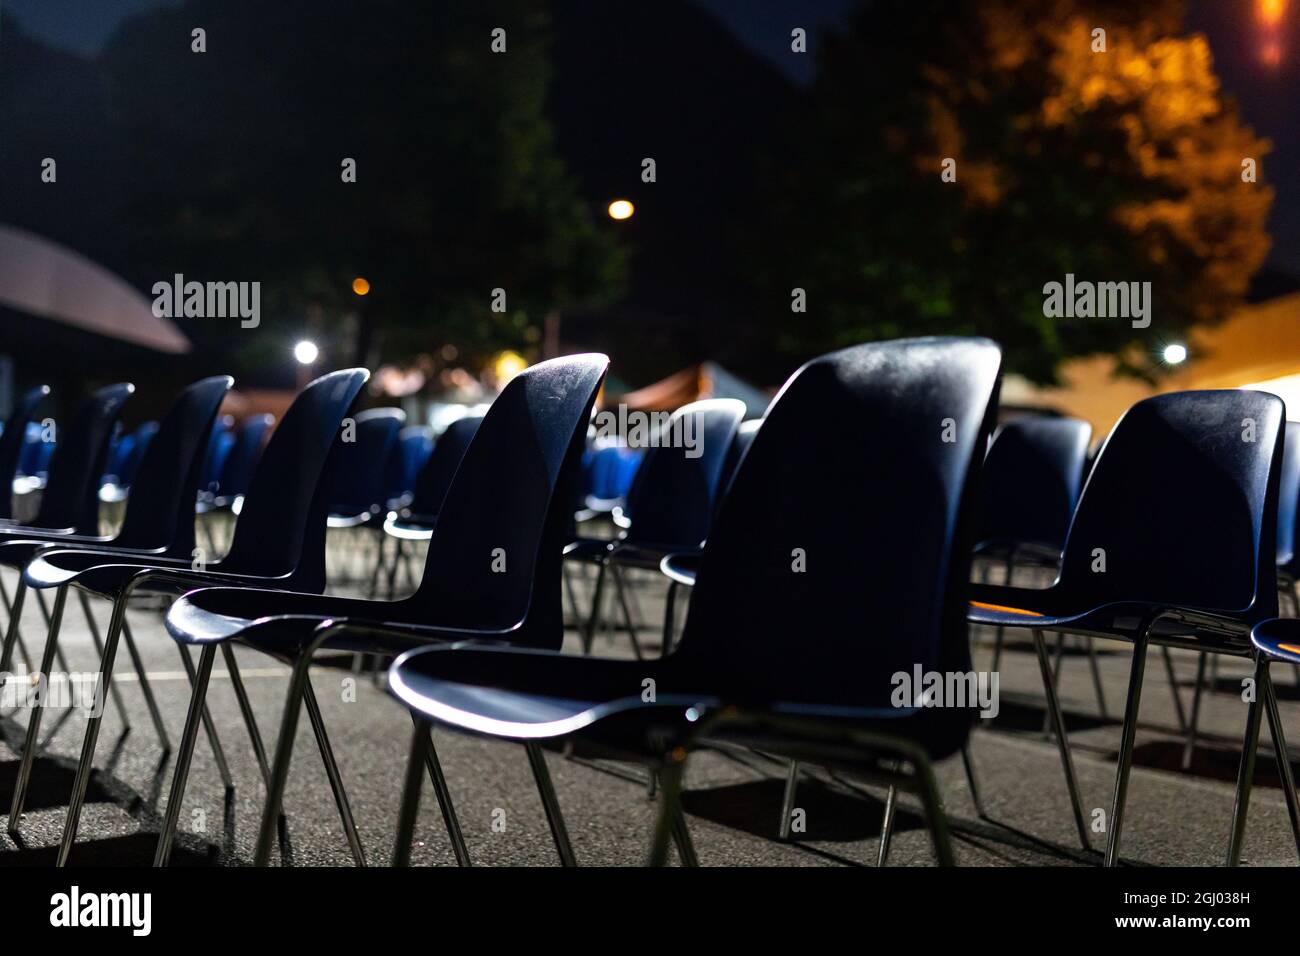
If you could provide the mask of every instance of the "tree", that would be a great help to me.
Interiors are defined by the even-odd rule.
[[[548,16],[523,0],[419,2],[380,0],[359,4],[342,0],[190,0],[179,7],[153,11],[124,25],[103,58],[117,116],[131,144],[128,219],[133,225],[132,256],[141,285],[182,272],[193,279],[261,280],[265,324],[256,331],[228,331],[251,363],[283,351],[286,339],[309,326],[333,343],[332,363],[399,358],[453,344],[469,362],[501,348],[527,349],[537,341],[546,312],[574,303],[600,302],[618,292],[623,255],[613,235],[580,198],[558,154],[544,110],[549,75]],[[492,30],[506,30],[506,53],[492,51]],[[193,52],[191,30],[205,29],[206,52]],[[506,311],[493,311],[493,289],[505,289]],[[370,282],[364,300],[351,291],[356,276]],[[355,160],[355,182],[344,181],[344,160]]]
[[[800,356],[865,339],[938,332],[987,334],[1003,344],[1010,368],[1043,383],[1053,380],[1057,364],[1067,356],[1103,352],[1119,355],[1127,372],[1156,375],[1155,349],[1189,324],[1219,321],[1240,301],[1269,248],[1265,225],[1273,191],[1261,182],[1243,182],[1243,159],[1255,159],[1262,177],[1269,145],[1244,126],[1217,83],[1205,38],[1180,35],[1181,3],[1164,0],[1139,5],[1078,0],[881,0],[858,8],[845,29],[824,38],[824,57],[803,118],[793,121],[790,154],[776,159],[778,185],[773,217],[780,248],[767,249],[765,300],[787,304],[793,286],[807,289],[807,315],[771,314],[782,349]],[[1150,329],[1136,329],[1122,318],[1060,319],[1044,315],[1044,286],[1069,274],[1088,281],[1150,281],[1154,301]]]

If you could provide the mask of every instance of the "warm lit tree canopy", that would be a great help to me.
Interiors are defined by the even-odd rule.
[[[1155,347],[1191,323],[1216,321],[1239,302],[1270,247],[1265,224],[1273,193],[1266,184],[1268,143],[1244,126],[1219,88],[1206,39],[1179,33],[1179,3],[1087,3],[1082,0],[883,0],[863,7],[846,29],[826,38],[824,60],[806,115],[792,126],[791,151],[772,175],[778,186],[779,247],[766,250],[776,264],[768,273],[767,301],[786,304],[793,286],[807,289],[808,313],[775,316],[785,351],[804,354],[864,339],[934,332],[980,332],[1005,345],[1010,369],[1048,381],[1062,357],[1104,351],[1123,354],[1132,371],[1149,375]],[[1069,274],[1088,282],[1151,282],[1151,326],[1138,330],[1122,318],[1051,318],[1044,314],[1044,286]],[[1252,159],[1258,182],[1242,179]]]

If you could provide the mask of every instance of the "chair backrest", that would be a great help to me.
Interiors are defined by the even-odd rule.
[[[329,510],[332,515],[351,517],[379,511],[386,502],[386,479],[397,443],[398,434],[405,421],[405,413],[399,408],[373,408],[356,414],[354,440],[341,442],[332,472],[332,488],[329,499]]]
[[[1031,417],[1013,420],[997,431],[982,470],[980,517],[977,544],[1000,547],[1030,544],[1061,551],[1083,481],[1092,429],[1088,422],[1070,418]]]
[[[1277,613],[1275,573],[1278,485],[1283,444],[1284,404],[1273,394],[1242,389],[1174,392],[1149,398],[1133,405],[1117,423],[1102,448],[1082,492],[1067,539],[1056,589],[1062,601],[1079,612],[1106,604],[1129,601],[1203,609],[1241,617],[1246,622]]]
[[[409,425],[399,430],[396,448],[390,458],[389,468],[385,483],[385,492],[391,507],[408,503],[413,493],[418,476],[430,457],[434,443],[432,428],[424,425]]]
[[[324,557],[323,549],[324,515],[317,523],[315,511],[322,496],[317,493],[330,451],[340,436],[340,424],[370,375],[366,369],[356,368],[329,373],[308,384],[292,403],[265,448],[248,489],[235,528],[229,552],[222,562],[239,573],[275,576],[290,574],[303,562],[310,561],[323,583]],[[320,554],[315,553],[314,541],[310,554],[307,549],[308,533],[319,532]],[[308,527],[310,522],[320,524],[319,530]]]
[[[0,519],[12,518],[12,487],[24,446],[27,424],[35,415],[50,393],[50,386],[42,385],[28,391],[19,398],[0,435]]]
[[[461,461],[440,508],[420,587],[410,601],[425,605],[420,614],[438,625],[502,629],[520,625],[512,639],[525,646],[558,649],[562,643],[561,568],[573,483],[580,480],[580,460],[591,409],[609,362],[603,354],[584,354],[557,358],[529,367],[511,379],[486,413]]]
[[[672,414],[647,451],[627,496],[627,512],[631,520],[627,538],[629,542],[668,548],[697,548],[707,535],[720,490],[720,479],[738,427],[745,413],[745,403],[732,399],[708,399],[684,405]]]
[[[705,546],[681,642],[670,658],[683,680],[701,679],[740,702],[862,707],[890,706],[895,673],[969,671],[970,659],[965,618],[975,499],[973,491],[995,410],[1001,356],[999,348],[988,339],[939,337],[856,345],[812,360],[793,375],[771,405],[728,490]]]
[[[50,458],[57,444],[57,433],[46,434],[46,430],[42,424],[33,421],[28,423],[19,460],[19,474],[29,477],[47,476]]]
[[[235,442],[233,431],[234,417],[228,414],[219,416],[211,431],[202,469],[200,491],[210,496],[216,495],[220,487],[222,474]]]
[[[274,415],[268,413],[249,416],[242,421],[239,431],[226,457],[221,471],[217,492],[219,497],[228,499],[242,494],[246,491],[266,443],[268,434],[275,423]]]
[[[160,423],[147,445],[134,476],[120,532],[114,541],[117,546],[136,548],[167,548],[170,553],[188,557],[194,545],[195,499],[211,430],[222,402],[233,383],[231,376],[215,376],[200,380],[183,390]]]
[[[417,477],[412,500],[408,510],[415,516],[432,517],[438,514],[458,468],[485,416],[471,415],[453,421],[435,441],[431,454]]]
[[[140,425],[128,436],[131,440],[128,452],[117,466],[116,474],[117,484],[128,487],[132,484],[153,440],[160,429],[160,422],[150,421]]]
[[[98,534],[99,487],[113,431],[126,401],[135,389],[130,383],[120,383],[99,389],[86,399],[65,428],[59,428],[58,442],[49,463],[49,476],[32,526],[43,528],[72,528],[82,534]]]
[[[1279,568],[1292,569],[1296,562],[1297,522],[1300,518],[1300,422],[1287,421],[1285,426],[1284,447],[1279,477],[1278,522],[1276,549],[1276,563]]]
[[[719,480],[719,492],[714,510],[720,507],[736,471],[762,423],[761,418],[742,422],[737,429],[723,466],[723,470]]]

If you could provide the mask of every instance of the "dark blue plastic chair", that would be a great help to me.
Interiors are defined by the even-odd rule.
[[[112,452],[99,492],[101,503],[119,503],[127,498],[136,472],[160,426],[158,422],[150,421],[142,424],[134,431],[122,437]]]
[[[20,472],[20,464],[25,447],[28,424],[35,416],[50,394],[49,386],[42,385],[28,391],[18,399],[0,434],[0,522],[10,521],[13,517],[12,506],[14,480]]]
[[[233,380],[226,375],[204,379],[183,391],[161,424],[152,429],[146,450],[133,478],[138,489],[128,501],[118,533],[107,536],[68,534],[30,530],[25,538],[7,538],[0,545],[0,565],[21,571],[38,553],[53,546],[92,549],[104,559],[162,554],[189,555],[194,543],[192,504],[202,454],[216,413]],[[40,672],[48,675],[55,655],[66,673],[69,669],[56,642],[64,611],[66,588],[58,589],[52,612],[46,606],[40,591],[36,592],[46,624],[47,636]],[[19,624],[28,583],[21,576],[0,659],[0,673],[6,672],[19,639]],[[156,730],[165,753],[171,749],[150,685],[132,637],[127,635],[128,646]],[[15,792],[25,791],[42,712],[38,707],[30,718],[25,756]],[[102,652],[102,643],[85,591],[77,592],[97,651]],[[131,727],[119,696],[114,696],[127,732]],[[10,828],[18,825],[14,816]]]
[[[27,565],[22,578],[28,587],[65,589],[71,585],[114,602],[99,671],[100,693],[111,687],[114,661],[130,598],[143,592],[174,597],[194,587],[216,584],[290,588],[317,593],[325,588],[326,466],[339,437],[341,423],[370,374],[363,368],[326,374],[308,385],[295,399],[266,448],[245,498],[228,554],[207,564],[178,547],[170,553],[146,556],[106,556],[91,550],[58,549],[42,552]],[[66,864],[76,836],[102,718],[102,713],[89,718],[58,858],[59,865]],[[264,751],[240,684],[236,690],[255,751],[265,768]],[[234,683],[238,684],[238,671],[232,654],[225,659]],[[191,535],[194,497],[184,503]],[[192,675],[206,684],[207,673]],[[223,776],[230,787],[228,772],[222,764]],[[186,653],[187,671],[193,667]]]
[[[225,464],[235,444],[235,437],[233,432],[235,421],[233,416],[227,414],[219,417],[211,433],[202,473],[200,500],[213,497],[218,493]]]
[[[27,425],[22,451],[20,455],[18,472],[19,476],[14,485],[14,493],[25,495],[44,488],[47,480],[49,463],[57,444],[57,435],[53,433],[47,436],[46,431],[42,424],[32,422]]]
[[[1079,839],[1086,845],[1088,838],[1059,705],[1051,680],[1042,635],[1043,629],[1133,642],[1134,648],[1105,862],[1116,865],[1147,650],[1152,644],[1239,656],[1250,654],[1250,628],[1277,613],[1276,546],[1279,471],[1283,450],[1284,403],[1274,395],[1251,390],[1207,390],[1165,394],[1139,402],[1116,425],[1097,458],[1075,511],[1055,584],[1042,590],[976,583],[969,618],[974,623],[1032,630],[1072,799]],[[1238,852],[1235,839],[1230,843],[1229,858]]]
[[[744,403],[731,399],[710,399],[687,404],[673,413],[646,453],[627,497],[625,530],[615,539],[575,537],[566,548],[566,559],[597,566],[590,613],[583,634],[584,650],[590,654],[601,612],[606,576],[612,576],[631,644],[639,660],[643,655],[629,601],[625,568],[659,571],[661,560],[669,554],[698,549],[707,536],[720,493],[724,469],[745,410]],[[692,450],[673,442],[672,436],[695,436],[698,446]]]
[[[416,541],[428,540],[431,535],[444,499],[465,453],[483,420],[482,415],[470,415],[452,422],[435,441],[430,455],[417,476],[410,505],[398,513],[389,515],[385,523],[385,532],[401,540]]]
[[[167,617],[168,630],[179,642],[201,646],[200,679],[193,696],[169,806],[180,807],[199,714],[215,649],[236,640],[294,663],[255,861],[262,866],[270,859],[300,708],[306,704],[354,858],[364,864],[364,857],[308,676],[313,652],[321,646],[391,656],[416,645],[476,638],[558,649],[563,639],[559,578],[570,484],[577,481],[586,422],[609,361],[604,355],[572,355],[537,364],[516,375],[492,404],[461,461],[440,508],[419,590],[405,600],[386,602],[246,589],[217,588],[194,591],[175,604]],[[155,861],[166,862],[177,817],[169,811]],[[429,771],[448,813],[452,813],[436,758],[430,757]],[[468,855],[453,818],[448,816],[458,860],[468,864]]]
[[[941,863],[952,859],[930,762],[961,750],[969,734],[973,713],[958,707],[894,706],[895,673],[970,671],[965,611],[973,536],[973,478],[980,466],[996,400],[1000,352],[989,340],[938,338],[861,345],[824,356],[800,368],[775,399],[737,472],[708,537],[682,639],[666,659],[640,662],[475,645],[414,650],[397,659],[390,672],[390,689],[419,719],[527,745],[534,754],[543,740],[579,739],[602,754],[651,766],[663,778],[663,813],[650,859],[663,861],[670,832],[685,863],[695,859],[677,797],[686,750],[700,741],[700,726],[768,753],[829,765],[916,791],[921,797]],[[417,730],[408,769],[394,862],[406,863],[418,802],[419,769],[429,737]],[[573,861],[554,794],[543,801],[562,860]],[[711,724],[715,712],[749,720],[744,728]],[[889,468],[880,467],[879,448],[890,448]],[[944,441],[946,419],[953,420],[952,442]]]
[[[399,432],[396,453],[391,457],[386,487],[389,511],[399,511],[408,506],[412,500],[417,479],[431,455],[434,444],[432,427],[421,425],[408,425]]]

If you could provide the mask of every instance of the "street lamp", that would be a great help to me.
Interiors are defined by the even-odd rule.
[[[1162,356],[1165,363],[1171,365],[1178,365],[1185,361],[1187,357],[1187,349],[1181,344],[1170,344],[1164,348]]]
[[[315,343],[309,340],[301,340],[295,344],[293,352],[296,360],[303,365],[310,365],[316,362],[319,355],[319,350]]]
[[[635,211],[635,206],[631,201],[624,199],[617,199],[609,203],[608,210],[608,214],[612,219],[620,221],[630,219]]]

